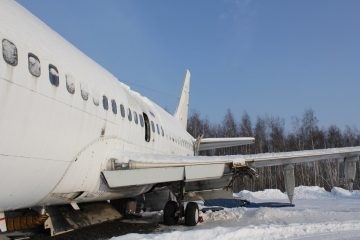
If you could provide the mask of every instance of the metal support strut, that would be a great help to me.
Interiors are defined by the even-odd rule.
[[[289,165],[285,165],[283,169],[284,173],[285,187],[289,200],[292,205],[293,202],[294,193],[295,185],[295,180],[294,169],[294,165],[290,164]]]
[[[353,190],[353,184],[355,179],[356,173],[356,164],[359,160],[359,156],[354,156],[352,157],[348,157],[344,159],[344,163],[345,165],[344,170],[345,180],[347,184],[348,190],[351,191]]]

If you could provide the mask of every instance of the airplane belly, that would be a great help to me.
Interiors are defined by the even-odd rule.
[[[4,211],[35,206],[50,192],[61,178],[69,163],[61,161],[55,161],[22,157],[16,156],[8,156],[0,155],[0,174],[1,178],[0,183],[0,211]]]

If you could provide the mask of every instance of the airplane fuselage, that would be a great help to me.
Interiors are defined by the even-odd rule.
[[[0,190],[0,211],[39,206],[68,203],[72,201],[83,202],[135,196],[150,189],[152,185],[141,186],[111,191],[102,183],[100,171],[108,169],[110,159],[115,158],[120,159],[129,152],[140,153],[155,153],[171,155],[193,155],[193,137],[187,133],[179,121],[156,104],[132,90],[56,33],[13,0],[1,0],[0,5],[0,38],[2,46],[2,55],[0,61],[0,172],[1,179]],[[16,63],[13,61],[15,50],[16,48]]]

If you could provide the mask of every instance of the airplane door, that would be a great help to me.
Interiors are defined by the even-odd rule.
[[[146,142],[150,142],[151,137],[150,124],[149,119],[146,113],[143,113],[144,120],[145,124],[145,140]]]

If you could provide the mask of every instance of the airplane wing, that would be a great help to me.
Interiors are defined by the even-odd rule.
[[[214,149],[221,148],[238,146],[250,144],[254,144],[255,138],[251,137],[238,137],[236,138],[206,138],[200,139],[199,151],[209,150]]]
[[[360,154],[360,146],[358,147],[335,148],[329,149],[300,151],[276,153],[255,154],[249,155],[215,156],[180,156],[149,154],[138,154],[134,153],[128,154],[126,158],[111,157],[112,161],[112,170],[102,172],[103,176],[106,181],[109,188],[114,188],[137,185],[163,183],[178,181],[193,182],[221,179],[225,177],[231,177],[241,169],[255,168],[269,166],[284,165],[286,166],[301,163],[330,159],[350,159],[357,161]]]

